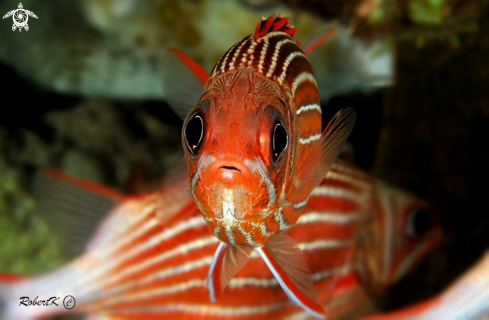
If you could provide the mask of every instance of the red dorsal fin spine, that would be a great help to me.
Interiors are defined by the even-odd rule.
[[[337,28],[334,28],[330,30],[325,34],[318,39],[314,41],[310,44],[304,49],[304,53],[307,55],[310,52],[316,47],[323,42],[329,38],[335,33],[336,29]]]
[[[178,49],[172,48],[167,49],[174,54],[180,61],[192,71],[202,85],[204,85],[208,78],[209,78],[209,74],[196,62],[191,58]]]
[[[258,22],[253,38],[256,40],[261,37],[262,37],[268,33],[276,31],[282,31],[286,33],[291,37],[293,37],[296,31],[293,26],[288,25],[289,20],[285,17],[281,17],[278,13],[274,13],[267,19],[263,18]]]
[[[66,174],[60,171],[51,169],[40,170],[39,174],[49,177],[55,181],[64,181],[70,184],[76,185],[82,189],[87,189],[93,192],[98,193],[117,200],[120,200],[124,197],[116,191],[97,183],[91,181],[85,180],[77,179]]]

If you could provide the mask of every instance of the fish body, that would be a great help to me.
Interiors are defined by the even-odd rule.
[[[186,176],[157,192],[136,196],[126,197],[88,183],[51,172],[46,172],[38,178],[41,200],[47,202],[45,209],[59,218],[69,218],[57,228],[69,230],[69,234],[82,232],[83,222],[94,216],[104,216],[81,255],[66,265],[49,273],[32,278],[22,278],[13,283],[0,283],[0,319],[32,319],[64,312],[88,314],[91,319],[138,319],[142,318],[207,319],[306,318],[309,314],[292,303],[258,254],[253,251],[247,264],[231,279],[224,295],[214,303],[209,302],[206,287],[207,275],[218,240],[206,225],[196,204],[186,192]],[[310,270],[321,305],[329,310],[331,319],[354,317],[374,312],[362,285],[368,292],[373,288],[386,288],[395,278],[392,274],[406,273],[410,268],[399,268],[393,261],[405,261],[410,266],[426,252],[418,248],[433,248],[439,239],[440,231],[434,223],[415,239],[409,235],[407,221],[414,209],[425,210],[427,204],[397,189],[389,188],[351,165],[337,162],[311,195],[302,215],[295,226],[286,232],[298,245]],[[54,296],[62,298],[71,294],[76,300],[76,306],[68,312],[61,304],[57,307],[19,307],[19,298],[25,296],[42,299]],[[102,203],[110,203],[114,204],[105,217]],[[391,238],[387,239],[385,229],[395,228],[395,232],[388,233]],[[388,263],[381,258],[387,255],[383,250],[390,250]],[[408,248],[400,244],[407,242],[418,246]],[[381,244],[385,241],[393,241],[396,247]],[[366,244],[377,243],[382,249]],[[418,252],[414,259],[409,257],[413,252]]]
[[[312,68],[304,52],[292,37],[296,31],[288,23],[288,19],[275,15],[259,21],[254,34],[244,38],[229,49],[216,64],[204,85],[203,92],[198,102],[186,115],[182,132],[182,137],[188,168],[190,191],[210,229],[221,242],[216,251],[209,273],[209,288],[211,300],[215,301],[232,277],[243,267],[254,249],[262,257],[289,297],[316,317],[324,317],[324,311],[319,302],[302,253],[291,238],[282,234],[293,226],[301,215],[313,189],[318,185],[335,160],[354,123],[355,118],[353,109],[339,111],[322,134],[320,99]]]

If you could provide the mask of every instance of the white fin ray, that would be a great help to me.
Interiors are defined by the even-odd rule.
[[[283,234],[279,234],[270,240],[264,247],[256,248],[256,250],[265,262],[289,298],[311,315],[318,318],[325,318],[324,308],[319,301],[309,269],[304,259],[302,252],[291,238]]]
[[[217,297],[221,294],[230,281],[236,274],[248,261],[253,249],[252,247],[247,247],[227,245],[221,241],[217,248],[210,266],[208,276],[208,281],[207,283],[211,301],[215,302]]]

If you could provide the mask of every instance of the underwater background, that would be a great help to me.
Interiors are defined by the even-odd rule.
[[[334,26],[338,27],[336,34],[309,55],[320,87],[324,124],[340,109],[351,105],[357,111],[358,119],[351,137],[350,160],[380,179],[412,192],[428,201],[446,231],[442,245],[432,253],[406,278],[375,300],[382,310],[389,310],[432,296],[448,285],[480,256],[489,245],[489,19],[489,2],[473,0],[197,0],[193,1],[153,0],[142,2],[134,0],[23,1],[23,6],[37,15],[39,19],[29,18],[29,31],[12,31],[12,18],[0,19],[0,69],[2,98],[0,110],[0,272],[33,275],[51,270],[71,259],[60,251],[63,239],[57,237],[57,226],[42,219],[36,212],[36,204],[32,191],[32,179],[39,169],[54,168],[76,177],[98,182],[125,193],[142,192],[154,188],[176,158],[182,155],[180,132],[182,122],[165,103],[165,92],[160,75],[164,72],[161,61],[168,47],[175,47],[186,53],[209,70],[230,46],[252,32],[259,18],[277,12],[288,17],[297,30],[295,38],[304,44]],[[0,0],[1,15],[18,7],[17,1]]]

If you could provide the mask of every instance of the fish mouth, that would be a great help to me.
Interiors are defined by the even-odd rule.
[[[217,170],[227,170],[234,171],[247,175],[251,175],[251,169],[244,163],[242,163],[238,161],[226,160],[228,161],[220,161],[218,160],[208,168],[212,169],[212,167],[216,168],[217,166]]]
[[[217,180],[225,183],[228,188],[235,184],[248,185],[249,181],[253,180],[254,175],[251,169],[245,164],[238,161],[226,160],[228,161],[218,160],[209,165],[205,170],[206,182],[207,185],[211,185]]]
[[[228,166],[224,165],[222,166],[221,166],[217,169],[233,170],[237,171],[241,173],[242,173],[242,171],[236,167],[232,166]]]

